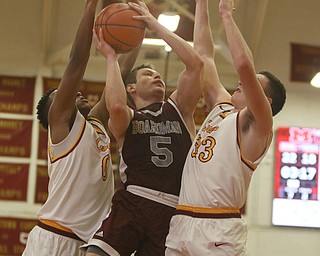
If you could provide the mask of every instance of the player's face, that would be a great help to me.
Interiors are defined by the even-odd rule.
[[[235,91],[232,95],[231,98],[231,102],[234,104],[235,108],[240,110],[246,107],[245,94],[244,96],[243,90],[241,84],[240,80]]]
[[[234,104],[235,108],[240,110],[246,107],[246,100],[244,92],[242,86],[241,81],[239,81],[236,89],[231,98],[232,103]],[[268,80],[264,75],[258,74],[257,73],[257,78],[264,91],[267,86],[268,82]]]
[[[87,116],[91,109],[91,105],[90,107],[88,100],[80,93],[82,92],[78,92],[77,95],[75,104],[77,108],[83,116],[87,117]]]
[[[75,105],[76,107],[84,117],[87,117],[91,109],[91,107],[88,101],[81,93],[82,92],[78,92],[76,98]],[[52,92],[49,97],[51,102],[49,103],[51,104],[56,94],[57,90],[56,90]]]
[[[165,84],[161,77],[161,75],[156,71],[152,69],[148,68],[143,68],[143,69],[138,70],[136,79],[137,80],[136,85],[136,92],[139,97],[144,98],[147,100],[153,99],[156,101],[163,101],[165,93]]]

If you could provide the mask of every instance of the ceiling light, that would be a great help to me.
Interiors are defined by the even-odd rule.
[[[313,78],[310,83],[311,83],[311,85],[317,88],[320,88],[320,72],[318,72]]]
[[[165,27],[169,30],[173,32],[177,30],[179,24],[180,18],[181,17],[177,14],[172,12],[166,12],[159,15],[158,18],[159,23]]]

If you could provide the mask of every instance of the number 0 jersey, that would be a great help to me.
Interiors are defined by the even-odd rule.
[[[49,176],[48,197],[38,214],[38,218],[53,221],[71,230],[84,241],[88,240],[100,226],[102,221],[110,210],[112,197],[114,192],[114,182],[112,166],[110,155],[110,139],[106,131],[101,122],[96,119],[89,119],[87,122],[78,110],[74,123],[70,132],[66,138],[61,142],[57,144],[52,144],[49,131],[48,144],[48,172]]]
[[[181,176],[186,156],[192,143],[191,135],[187,129],[181,115],[174,102],[170,98],[168,101],[163,103],[156,103],[152,104],[147,107],[134,112],[134,115],[128,128],[122,148],[120,150],[120,173],[122,181],[125,186],[133,185],[158,191],[177,196],[179,195],[181,180]]]

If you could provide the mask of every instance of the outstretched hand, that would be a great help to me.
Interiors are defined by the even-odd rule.
[[[153,30],[155,24],[156,26],[158,23],[157,19],[151,14],[147,6],[144,2],[140,0],[136,0],[135,2],[128,2],[128,5],[134,10],[140,13],[140,16],[134,16],[133,18],[137,20],[144,21],[147,25],[147,27],[151,30]]]
[[[99,31],[99,35],[98,36],[94,28],[93,31],[93,42],[95,45],[97,50],[107,59],[108,59],[112,58],[117,59],[117,55],[114,49],[109,45],[107,43],[104,39],[102,30],[100,27]]]
[[[220,0],[219,7],[219,11],[220,15],[222,15],[228,13],[232,15],[232,12],[235,10],[234,5],[235,0]]]

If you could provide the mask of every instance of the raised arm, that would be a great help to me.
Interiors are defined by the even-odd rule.
[[[106,43],[103,39],[101,28],[99,32],[99,37],[94,33],[93,37],[93,41],[101,54],[105,57],[106,61],[106,73],[105,98],[106,106],[110,116],[109,121],[109,127],[111,131],[115,137],[119,146],[121,146],[123,141],[125,132],[127,128],[132,117],[132,113],[130,109],[127,105],[127,97],[125,88],[124,83],[122,79],[121,72],[118,61],[118,57],[113,48]]]
[[[121,54],[118,60],[119,63],[121,76],[124,82],[126,78],[129,73],[133,67],[136,61],[138,55],[140,51],[140,47],[138,47],[138,48],[134,50],[124,54]],[[106,109],[105,92],[105,88],[99,100],[99,101],[91,110],[89,115],[99,119],[100,120],[106,125],[109,118],[109,114],[107,108]]]
[[[273,123],[272,114],[270,103],[263,89],[262,83],[264,87],[269,82],[264,76],[257,76],[254,65],[252,54],[232,16],[233,12],[233,0],[220,0],[219,10],[224,26],[228,43],[234,63],[240,79],[240,92],[243,92],[245,97],[246,107],[240,113],[240,124],[243,140],[242,142],[245,155],[251,160],[255,160],[265,148],[271,132]]]
[[[156,19],[149,11],[146,5],[141,1],[137,1],[137,3],[129,3],[132,8],[138,11],[142,15],[137,17],[137,19],[143,20],[147,25],[149,29],[153,31],[169,45],[179,58],[185,64],[185,70],[180,75],[178,80],[177,89],[170,97],[175,101],[187,124],[192,133],[194,131],[193,118],[193,114],[201,94],[200,81],[200,77],[203,67],[203,63],[198,53],[193,48],[193,47],[180,37],[167,29],[159,23]]]
[[[260,128],[264,130],[270,131],[272,124],[272,114],[270,105],[261,85],[261,83],[257,77],[252,54],[241,33],[234,20],[232,15],[233,11],[233,0],[220,0],[220,15],[224,25],[228,43],[234,63],[236,69],[239,75],[241,86],[244,92],[248,109],[256,121],[260,124]]]
[[[75,111],[75,102],[86,67],[89,58],[92,39],[92,29],[94,21],[95,12],[98,0],[87,0],[83,14],[79,24],[72,48],[69,61],[58,88],[48,114],[48,121],[51,128],[51,137],[54,142],[58,142],[65,138],[68,135],[73,115]]]
[[[204,64],[204,69],[203,74],[201,78],[201,82],[203,89],[203,95],[207,106],[210,110],[217,102],[225,100],[230,101],[231,98],[230,95],[221,84],[219,78],[217,71],[216,65],[214,60],[215,52],[214,43],[211,29],[209,19],[208,0],[195,0],[196,4],[195,16],[194,39],[194,49],[199,53],[203,60]]]

